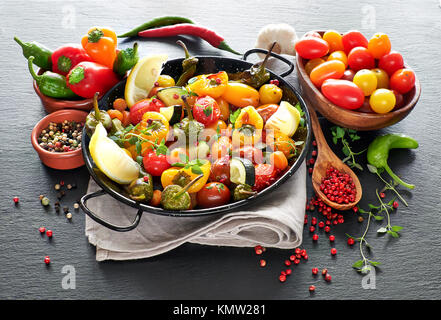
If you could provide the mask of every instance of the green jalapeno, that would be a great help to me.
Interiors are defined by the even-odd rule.
[[[383,169],[398,183],[410,189],[414,188],[414,184],[409,184],[401,180],[397,175],[393,173],[389,166],[387,162],[390,150],[395,148],[408,149],[415,149],[419,146],[418,142],[414,139],[408,136],[401,134],[388,134],[376,137],[368,147],[367,156],[368,163],[378,169]]]
[[[190,209],[191,205],[191,199],[190,195],[187,191],[191,186],[205,175],[201,174],[188,183],[184,188],[178,185],[169,185],[163,190],[162,194],[161,203],[164,209],[169,210],[186,210]]]
[[[39,89],[41,93],[45,95],[53,98],[68,99],[77,98],[78,96],[69,88],[67,86],[65,77],[59,74],[48,71],[45,72],[41,75],[37,75],[33,69],[33,65],[34,57],[30,56],[28,59],[28,64],[29,70],[32,76],[36,81]]]

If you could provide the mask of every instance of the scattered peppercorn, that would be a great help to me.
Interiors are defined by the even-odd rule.
[[[41,200],[42,205],[44,206],[48,206],[50,202],[49,198],[45,197],[44,196]]]
[[[40,233],[43,234],[45,233],[46,229],[45,227],[40,227],[39,230]]]
[[[285,264],[286,266],[290,266],[291,264],[291,262],[288,258],[286,261],[285,259]]]
[[[266,265],[266,260],[262,259],[260,261],[260,265],[261,267],[265,267]]]
[[[331,253],[332,255],[336,255],[337,253],[337,249],[335,248],[331,248]]]
[[[13,200],[15,204],[18,204],[19,202],[19,197],[13,197]]]
[[[352,246],[355,242],[353,238],[348,238],[347,242],[348,244],[348,245]]]
[[[322,275],[325,276],[327,273],[328,271],[325,267],[322,271]]]
[[[42,130],[37,140],[40,146],[45,150],[51,152],[64,152],[73,151],[81,148],[81,140],[83,125],[83,123],[79,123],[72,121],[68,121],[66,120],[61,123],[57,123],[51,122],[48,127]]]
[[[74,203],[73,207],[74,207],[75,210],[78,210],[79,208],[79,204],[78,203]]]
[[[394,201],[393,204],[393,208],[397,209],[399,207],[399,203],[396,201]]]
[[[314,285],[310,285],[312,286],[309,286],[309,290],[310,292],[314,292],[316,288]]]
[[[312,268],[312,273],[313,275],[317,275],[319,270],[317,269],[319,268],[314,267],[316,268]]]
[[[332,279],[331,275],[327,273],[325,276],[325,280],[328,282],[330,282]]]
[[[66,186],[68,190],[72,189],[72,185],[70,184],[69,184]]]
[[[330,227],[328,226],[327,225],[324,229],[325,232],[328,233],[330,232]]]
[[[49,256],[45,256],[44,258],[44,262],[46,265],[50,264],[51,261]]]
[[[318,234],[314,234],[312,238],[312,240],[317,241],[319,238]]]
[[[255,246],[255,252],[257,255],[261,255],[263,253],[263,249],[261,245],[259,245]]]
[[[289,268],[285,270],[286,275],[289,275],[287,276],[291,275],[292,271],[293,270]]]
[[[335,236],[334,235],[330,235],[329,237],[329,241],[334,242],[335,240]]]
[[[51,238],[53,235],[53,231],[51,230],[47,230],[46,233],[47,236]]]
[[[285,282],[286,280],[286,275],[282,274],[279,276],[279,281],[281,282]]]
[[[365,219],[361,216],[358,217],[358,222],[363,222],[364,220]]]
[[[355,201],[356,192],[356,188],[352,178],[346,173],[343,173],[333,167],[329,167],[326,171],[326,177],[322,178],[320,189],[330,201],[338,203],[350,203]]]
[[[54,189],[56,190],[60,190],[61,188],[60,184],[56,183],[58,184],[55,184]]]

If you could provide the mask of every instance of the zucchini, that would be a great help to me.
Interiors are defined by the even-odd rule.
[[[230,161],[230,181],[236,184],[246,184],[254,187],[255,181],[255,169],[253,164],[250,160],[243,158],[233,157]]]
[[[158,90],[156,96],[168,107],[176,105],[180,105],[183,106],[183,101],[181,98],[182,95],[186,95],[188,93],[185,88],[177,86],[172,86],[174,87],[169,87]]]
[[[160,108],[160,112],[168,121],[170,125],[172,125],[181,121],[183,108],[182,105],[172,105],[174,106],[164,107]]]

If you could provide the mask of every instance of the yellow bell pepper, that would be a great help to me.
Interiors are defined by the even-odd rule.
[[[255,144],[259,141],[262,135],[262,130],[264,125],[264,121],[256,109],[251,106],[249,106],[242,109],[234,124],[235,129],[233,132],[232,141],[233,139],[233,145],[236,146],[240,144],[241,146],[247,143]]]
[[[81,42],[84,49],[94,62],[98,63],[113,69],[113,65],[116,58],[117,41],[117,37],[115,32],[111,29],[96,27],[94,27],[89,30],[87,34],[82,37]]]
[[[189,80],[189,84],[187,86],[187,90],[194,92],[200,96],[205,96],[207,95],[213,98],[219,98],[225,92],[228,82],[228,74],[224,71],[215,74],[211,74],[201,75],[193,78]]]
[[[173,167],[166,170],[162,173],[161,178],[161,183],[164,188],[169,185],[176,184],[181,179],[183,179],[181,183],[185,185],[197,177],[201,174],[204,176],[191,186],[187,191],[190,193],[194,193],[199,191],[207,182],[210,175],[211,165],[210,161],[204,160],[198,160],[204,163],[201,165],[196,164],[196,161],[188,163],[188,168],[184,167]],[[195,170],[194,166],[197,166],[201,171]]]

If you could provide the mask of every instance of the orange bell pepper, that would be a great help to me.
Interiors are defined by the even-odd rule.
[[[187,90],[194,92],[200,96],[204,96],[207,95],[215,99],[220,97],[225,92],[228,82],[228,74],[224,71],[214,74],[206,74],[198,76],[193,78],[188,81]]]
[[[87,53],[95,62],[103,65],[113,69],[113,65],[116,58],[117,52],[117,39],[116,35],[114,31],[110,29],[98,27],[94,27],[89,30],[87,34],[82,37],[81,42],[83,47]]]

